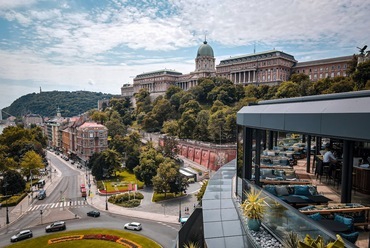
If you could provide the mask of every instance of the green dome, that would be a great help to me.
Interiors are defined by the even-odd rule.
[[[206,43],[208,42],[206,41],[204,41],[202,45],[198,48],[197,57],[203,56],[207,56],[214,57],[214,53],[212,47]]]

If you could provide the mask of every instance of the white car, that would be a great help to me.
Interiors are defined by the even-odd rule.
[[[142,230],[142,227],[140,223],[136,222],[130,222],[132,223],[127,223],[124,225],[124,229],[126,229],[138,231]]]

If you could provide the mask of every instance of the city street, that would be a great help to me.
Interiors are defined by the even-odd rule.
[[[160,203],[153,203],[151,200],[153,192],[152,188],[145,188],[139,191],[145,196],[140,206],[135,208],[129,209],[108,203],[108,210],[106,210],[106,197],[98,195],[96,185],[91,184],[92,197],[88,197],[86,201],[80,196],[79,187],[81,183],[88,185],[89,173],[85,168],[78,169],[76,164],[73,165],[53,153],[49,152],[47,156],[52,166],[52,170],[51,177],[45,177],[46,183],[45,188],[47,192],[47,197],[42,200],[26,198],[19,204],[15,207],[9,207],[9,213],[10,225],[5,225],[6,212],[4,207],[0,212],[0,234],[1,238],[0,247],[4,244],[8,244],[10,236],[22,229],[29,228],[35,231],[35,236],[39,236],[44,235],[44,226],[48,223],[60,220],[65,220],[68,225],[68,230],[83,229],[91,226],[91,221],[95,221],[94,227],[105,227],[121,229],[125,222],[138,221],[142,223],[145,227],[141,233],[146,236],[160,243],[165,247],[169,247],[173,245],[176,239],[177,233],[180,227],[178,220],[181,211],[182,216],[190,214],[197,203],[195,194],[201,186],[200,182],[191,183],[187,191],[187,195],[181,198],[164,201]],[[94,209],[98,209],[101,213],[101,217],[91,220],[91,218],[86,216],[87,212]],[[191,161],[185,161],[185,166],[189,166]],[[160,235],[158,235],[158,230],[161,230]]]

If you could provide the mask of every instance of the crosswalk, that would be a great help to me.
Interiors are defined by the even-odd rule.
[[[40,210],[50,209],[57,208],[73,208],[84,207],[88,206],[87,202],[83,200],[77,200],[73,201],[68,201],[53,203],[43,204],[31,206],[27,209],[27,212],[30,212]]]

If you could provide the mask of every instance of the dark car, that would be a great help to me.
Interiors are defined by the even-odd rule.
[[[66,230],[66,225],[64,221],[57,221],[59,222],[55,222],[47,226],[45,229],[46,232],[51,232],[55,231]]]
[[[94,210],[87,212],[87,216],[95,217],[99,217],[100,216],[100,212],[95,210]]]
[[[20,240],[27,239],[33,237],[33,234],[31,230],[23,230],[19,232],[11,237],[10,241],[13,242],[19,241]]]

